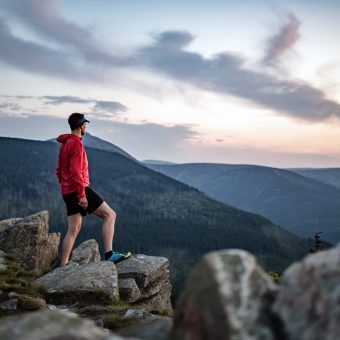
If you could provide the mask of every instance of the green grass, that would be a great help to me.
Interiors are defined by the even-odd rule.
[[[35,278],[36,279],[35,275],[29,272],[24,271],[17,263],[15,259],[11,256],[6,256],[6,260],[7,268],[0,270],[0,289],[6,292],[14,291],[18,293],[25,294],[34,297],[39,297],[44,298],[45,294],[45,290],[41,287],[34,283]]]
[[[135,324],[138,323],[138,319],[134,318],[124,318],[121,316],[114,314],[107,314],[102,317],[104,327],[109,329],[113,331],[130,326]]]

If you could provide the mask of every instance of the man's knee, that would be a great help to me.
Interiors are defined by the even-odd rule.
[[[114,220],[116,219],[116,215],[115,210],[114,212],[111,208],[106,212],[106,216],[105,217],[109,219]]]
[[[81,225],[79,224],[74,224],[72,225],[73,224],[69,225],[69,226],[68,230],[71,235],[75,237],[78,235],[81,228]]]

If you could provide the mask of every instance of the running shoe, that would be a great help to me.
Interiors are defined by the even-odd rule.
[[[124,253],[114,252],[113,252],[109,259],[106,261],[110,261],[116,263],[117,263],[126,259],[130,257],[131,256],[131,252]]]

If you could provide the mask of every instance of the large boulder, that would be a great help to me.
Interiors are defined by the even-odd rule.
[[[95,239],[91,239],[81,243],[77,248],[72,251],[71,260],[79,264],[95,263],[100,261],[100,255],[99,248],[98,244]]]
[[[70,305],[76,303],[80,306],[90,304],[107,304],[119,300],[118,278],[115,266],[112,262],[102,261],[102,262],[86,264],[77,266],[67,266],[59,267],[36,280],[37,284],[43,287],[47,290],[48,298],[49,302],[54,303],[58,303]]]
[[[203,256],[201,260],[193,269],[189,275],[182,293],[178,301],[174,317],[174,327],[172,335],[174,339],[226,339],[241,340],[248,339],[252,340],[259,339],[263,340],[276,339],[275,329],[280,326],[279,321],[270,310],[271,304],[275,297],[277,288],[270,278],[260,267],[253,256],[247,252],[242,250],[231,249],[211,252]]]
[[[280,289],[273,307],[274,311],[279,314],[284,323],[285,329],[288,339],[297,340],[326,339],[339,339],[340,329],[340,245],[329,250],[306,256],[301,262],[295,263],[284,272],[280,286]]]
[[[25,270],[33,272],[37,275],[40,275],[49,270],[51,264],[58,256],[58,247],[60,239],[60,233],[49,233],[49,211],[41,211],[41,212],[22,218],[17,218],[0,221],[0,249],[17,258],[18,262]]]
[[[161,257],[149,256],[141,254],[134,254],[129,258],[116,264],[116,268],[118,273],[119,283],[119,287],[121,299],[127,301],[130,305],[141,308],[145,308],[146,311],[161,313],[167,315],[172,315],[173,311],[170,299],[171,291],[171,285],[169,275],[169,262],[167,258]]]
[[[23,340],[47,340],[66,339],[89,340],[120,340],[124,338],[117,335],[107,332],[95,326],[94,321],[83,319],[72,313],[55,310],[48,310],[46,311],[32,312],[5,318],[0,319],[0,339]]]

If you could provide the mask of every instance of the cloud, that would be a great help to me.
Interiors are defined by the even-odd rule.
[[[51,0],[47,1],[35,0],[2,0],[2,6],[8,13],[17,17],[42,37],[46,37],[59,43],[63,46],[71,47],[77,50],[85,57],[85,61],[90,64],[94,61],[101,64],[110,65],[114,63],[124,63],[124,59],[115,56],[104,51],[102,47],[97,43],[90,28],[83,27],[76,23],[66,19],[60,14],[59,6],[61,2],[60,0]]]
[[[300,30],[301,22],[293,13],[289,13],[286,15],[286,19],[288,22],[281,26],[277,33],[268,40],[266,46],[266,54],[263,60],[264,64],[271,65],[275,64],[279,59],[293,47],[300,37],[299,28]]]
[[[74,60],[68,55],[58,50],[33,42],[24,40],[13,35],[4,20],[0,18],[0,36],[1,48],[0,59],[8,64],[19,68],[29,72],[33,73],[66,78],[71,79],[82,79],[87,78],[93,80],[99,78],[93,74],[89,74],[89,70],[83,72],[74,64]]]
[[[98,116],[105,117],[112,117],[112,115],[120,114],[128,111],[127,107],[121,103],[116,101],[107,101],[99,100],[88,98],[82,98],[74,96],[43,96],[39,98],[45,100],[45,104],[49,104],[56,105],[67,103],[88,104],[92,103],[94,104],[91,110],[95,113],[98,119]]]
[[[340,117],[340,106],[337,102],[327,99],[324,92],[305,82],[294,80],[282,80],[266,73],[248,69],[244,66],[246,61],[241,57],[231,53],[219,53],[210,58],[205,58],[200,54],[183,49],[193,41],[194,37],[185,31],[173,31],[159,34],[152,45],[144,48],[140,51],[140,60],[150,68],[182,82],[186,82],[199,88],[221,94],[230,94],[256,103],[263,107],[271,109],[293,117],[314,121],[326,119],[335,116]],[[168,36],[171,36],[171,44],[168,43]]]
[[[72,96],[42,96],[38,98],[45,100],[45,104],[49,104],[56,105],[67,103],[73,103],[84,104],[93,102],[93,100],[92,99],[88,99]]]

